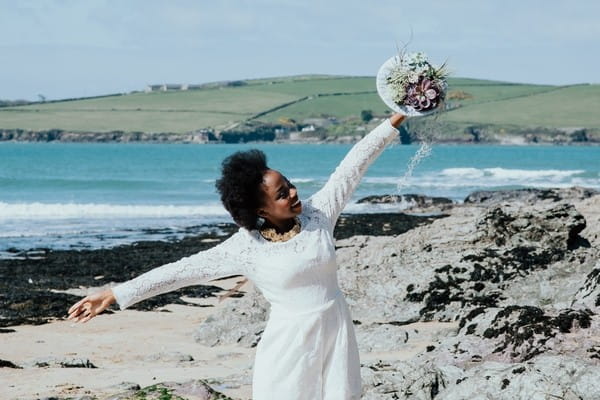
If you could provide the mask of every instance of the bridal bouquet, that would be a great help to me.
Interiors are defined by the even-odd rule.
[[[391,58],[382,65],[377,76],[377,88],[380,96],[388,106],[398,112],[411,116],[424,115],[434,111],[441,105],[445,97],[447,86],[446,79],[448,75],[444,65],[436,67],[429,62],[425,54],[418,52],[408,54],[402,53]]]

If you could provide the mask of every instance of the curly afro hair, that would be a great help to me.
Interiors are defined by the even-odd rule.
[[[249,230],[256,229],[258,221],[258,216],[255,211],[262,205],[262,193],[260,186],[263,180],[264,173],[268,170],[266,156],[262,151],[255,149],[244,151],[239,151],[225,158],[222,163],[222,171],[221,178],[216,181],[216,187],[220,195],[223,205],[233,218],[236,224]]]

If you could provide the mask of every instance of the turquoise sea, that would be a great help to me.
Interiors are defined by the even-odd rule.
[[[214,186],[222,159],[237,150],[259,148],[267,154],[270,166],[283,172],[297,185],[301,198],[306,198],[320,188],[352,145],[336,144],[260,144],[226,145],[25,143],[0,142],[0,257],[6,257],[8,248],[26,249],[38,247],[61,248],[90,248],[107,247],[143,239],[169,240],[202,231],[204,224],[231,220],[220,204]],[[405,177],[408,162],[419,146],[392,145],[371,167],[354,196],[354,200],[373,194],[411,193],[448,197],[459,203],[472,191],[512,188],[584,186],[600,190],[600,147],[556,146],[542,146],[434,145],[431,155],[418,164],[411,177]],[[379,209],[354,203],[347,206],[346,212],[371,212]],[[387,208],[399,210],[407,205],[397,204]]]

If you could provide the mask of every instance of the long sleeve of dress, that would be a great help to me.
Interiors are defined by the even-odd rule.
[[[112,290],[120,309],[124,310],[131,305],[151,297],[187,286],[195,285],[206,279],[238,274],[244,275],[249,267],[249,262],[248,252],[244,253],[244,239],[243,232],[239,231],[225,241],[214,247],[179,260],[153,269],[135,278],[115,286]]]
[[[332,230],[340,214],[352,195],[370,164],[379,156],[387,145],[397,136],[399,131],[393,127],[389,119],[386,119],[356,144],[352,148],[347,154],[330,177],[325,185],[316,193],[312,197],[312,202],[313,206],[321,210],[327,217],[331,224]]]

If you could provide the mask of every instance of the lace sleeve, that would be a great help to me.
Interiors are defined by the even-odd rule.
[[[198,284],[206,279],[238,274],[243,275],[248,271],[250,261],[248,255],[252,252],[244,252],[240,250],[245,246],[243,234],[240,230],[225,241],[214,247],[179,260],[153,269],[135,278],[115,286],[112,290],[120,309],[124,310],[131,305],[151,297],[187,286]]]
[[[382,152],[387,145],[397,136],[398,130],[393,127],[389,119],[386,119],[356,144],[352,148],[344,158],[330,177],[324,187],[312,196],[312,203],[314,207],[322,211],[328,218],[333,229],[338,218],[343,209],[355,190],[368,167]]]

